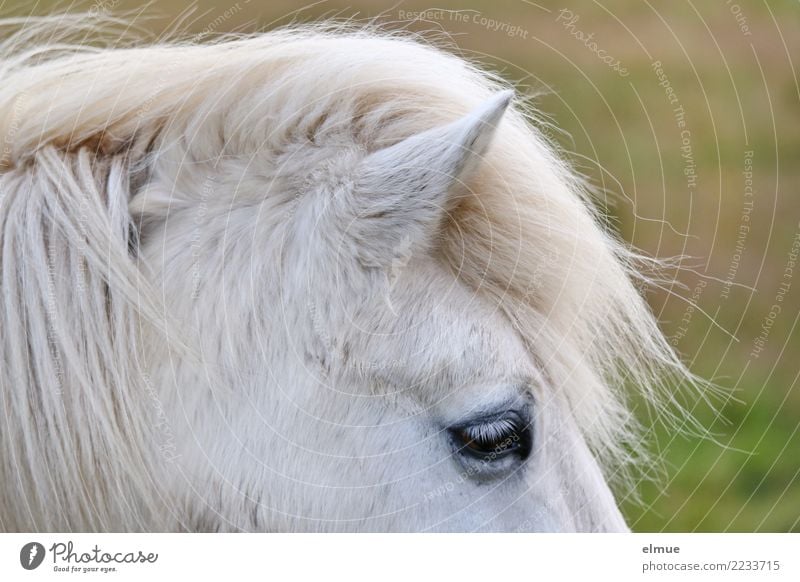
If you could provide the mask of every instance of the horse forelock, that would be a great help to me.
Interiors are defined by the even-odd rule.
[[[104,49],[58,48],[48,57],[46,35],[13,35],[0,48],[0,132],[5,144],[0,162],[0,225],[3,307],[0,317],[4,366],[0,373],[0,390],[7,427],[4,434],[0,482],[14,484],[0,493],[0,513],[26,499],[27,505],[3,527],[95,528],[125,520],[150,528],[157,510],[142,500],[153,497],[152,468],[142,453],[158,403],[138,355],[142,319],[159,325],[159,296],[147,290],[130,246],[139,226],[127,209],[138,180],[154,171],[174,172],[173,180],[196,180],[195,167],[206,163],[215,172],[238,159],[263,161],[253,171],[285,173],[287,179],[308,179],[310,159],[330,160],[334,172],[342,152],[374,151],[418,132],[454,120],[504,86],[502,82],[453,55],[404,35],[329,26],[296,28],[209,44],[187,41]],[[633,384],[652,403],[672,400],[672,388],[694,380],[670,348],[636,288],[635,254],[601,228],[579,178],[562,162],[522,108],[508,112],[490,150],[447,225],[439,253],[464,282],[495,302],[513,323],[556,392],[567,401],[587,441],[612,477],[639,446],[622,385]],[[198,200],[165,200],[140,196],[134,202],[136,217],[153,216]],[[94,470],[93,452],[115,464],[102,470],[110,476],[90,491],[86,473]],[[47,457],[49,471],[36,470],[35,455]],[[61,499],[47,497],[54,490],[65,491]]]

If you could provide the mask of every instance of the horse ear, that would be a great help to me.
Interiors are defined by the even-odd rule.
[[[360,259],[368,266],[384,266],[399,252],[408,252],[411,247],[429,248],[441,228],[442,221],[453,204],[451,193],[456,184],[465,180],[480,161],[488,148],[496,127],[513,97],[513,91],[504,91],[494,96],[465,116],[452,123],[416,134],[398,143],[369,155],[360,164],[356,184],[357,215],[355,229]]]

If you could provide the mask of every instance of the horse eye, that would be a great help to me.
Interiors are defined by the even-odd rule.
[[[531,446],[531,433],[529,423],[524,421],[518,414],[509,412],[502,416],[490,419],[486,419],[450,429],[451,434],[460,453],[474,457],[484,461],[493,461],[516,453],[523,461],[530,454]]]

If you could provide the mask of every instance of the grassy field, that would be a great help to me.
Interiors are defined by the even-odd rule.
[[[390,27],[409,26],[402,22],[429,8],[426,20],[412,23],[409,28],[451,38],[463,53],[517,83],[523,92],[540,94],[536,104],[558,130],[547,130],[598,188],[598,199],[624,238],[653,256],[687,256],[664,288],[646,291],[672,342],[697,374],[713,381],[735,398],[716,400],[721,416],[700,405],[694,413],[713,429],[714,439],[690,438],[653,425],[654,446],[666,475],[661,481],[639,483],[640,503],[625,495],[624,509],[635,531],[800,531],[800,389],[797,384],[800,367],[800,269],[791,264],[800,232],[800,90],[795,65],[800,63],[800,5],[797,1],[672,3],[573,0],[532,2],[522,0],[409,2],[322,2],[298,11],[298,3],[202,0],[186,22],[193,32],[251,31],[324,17],[376,19]],[[148,11],[164,16],[142,23],[156,32],[165,29],[182,9],[184,3],[155,1]],[[113,0],[94,3],[95,9],[132,10],[136,3]],[[39,4],[35,12],[46,13],[50,6]]]

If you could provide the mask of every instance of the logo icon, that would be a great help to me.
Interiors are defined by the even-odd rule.
[[[41,565],[45,557],[45,549],[43,545],[37,542],[30,542],[23,546],[20,552],[20,562],[23,568],[27,570],[32,570]]]

